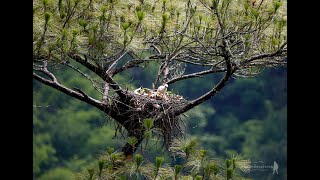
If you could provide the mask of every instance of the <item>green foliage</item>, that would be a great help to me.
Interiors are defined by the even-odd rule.
[[[88,168],[87,171],[89,176],[89,180],[93,180],[94,175],[95,173],[95,169],[91,168]]]
[[[169,18],[170,17],[166,14],[162,14],[162,20],[164,24],[166,24]]]
[[[229,168],[230,168],[232,164],[232,160],[227,159],[226,162],[226,167]]]
[[[40,87],[36,84],[34,84],[34,105],[48,106],[49,107],[38,108],[34,108],[33,112],[34,116],[33,121],[33,171],[34,179],[39,179],[39,177],[56,168],[63,168],[73,172],[78,171],[92,160],[96,154],[104,150],[109,146],[119,146],[125,142],[113,139],[114,135],[114,131],[111,126],[102,125],[105,120],[103,113],[91,108],[87,105],[79,101],[71,99],[47,87]],[[68,71],[64,71],[62,74],[57,73],[57,76],[64,82],[81,86],[88,89],[88,93],[95,96],[95,92],[94,89],[90,90],[92,88],[91,84],[73,74]],[[57,171],[56,176],[60,171]]]
[[[134,146],[138,141],[136,137],[132,136],[130,138],[129,136],[127,140],[128,144],[130,144],[132,146]]]
[[[46,25],[47,24],[51,16],[51,14],[47,12],[44,14],[45,20]]]
[[[50,1],[48,0],[42,0],[43,5],[46,6],[48,5]]]
[[[41,167],[44,165],[50,165],[48,164],[53,163],[57,160],[55,156],[55,152],[56,152],[54,148],[51,144],[50,140],[50,135],[47,133],[42,133],[40,134],[34,134],[33,137],[33,174],[35,175],[40,173],[41,171]]]
[[[241,156],[233,156],[232,160],[228,159],[227,161],[233,162],[239,165],[229,168],[225,165],[217,165],[222,163],[222,160],[208,156],[208,151],[201,149],[199,145],[194,145],[195,150],[191,153],[189,158],[179,164],[167,164],[164,157],[156,157],[153,165],[148,159],[144,160],[144,157],[140,154],[136,154],[134,157],[134,161],[124,158],[118,153],[106,154],[102,154],[98,160],[98,163],[103,160],[106,168],[98,177],[103,179],[106,177],[114,179],[141,179],[143,176],[143,179],[212,179],[230,179],[233,177],[237,179],[241,179],[240,171],[241,172],[247,173],[250,168],[250,161],[246,160]],[[99,170],[99,166],[89,166],[86,171],[84,171],[78,176],[84,179],[89,179],[95,176],[95,172]],[[179,144],[181,145],[188,144],[186,141]],[[185,153],[184,148],[180,147],[179,149]],[[206,156],[202,155],[206,153]],[[88,168],[90,171],[88,174]],[[225,174],[219,172],[225,172]]]
[[[145,16],[145,12],[141,11],[137,11],[137,16],[139,21],[142,21],[143,20]]]
[[[157,171],[161,166],[164,160],[164,158],[162,157],[157,157],[156,156],[155,165]]]
[[[274,2],[273,0],[274,11],[277,11],[282,4],[280,1],[276,0]]]
[[[153,127],[154,123],[153,125],[153,119],[149,118],[143,120],[145,121],[143,122],[145,127],[146,127],[147,130],[149,130]]]
[[[286,179],[286,150],[287,141],[286,128],[287,123],[286,88],[286,70],[278,71],[274,69],[263,74],[264,78],[259,77],[255,79],[240,79],[230,84],[210,102],[196,108],[191,112],[186,113],[190,117],[186,121],[189,132],[198,140],[183,144],[177,149],[176,153],[188,158],[187,162],[197,162],[192,157],[197,150],[195,147],[200,143],[218,157],[225,159],[232,152],[237,152],[248,155],[252,160],[265,160],[274,159],[282,165],[283,170],[279,171],[279,177]],[[159,4],[151,5],[146,1],[130,1],[136,9],[127,7],[129,1],[117,0],[110,0],[104,3],[97,1],[63,1],[35,0],[33,9],[34,21],[33,25],[35,50],[44,55],[51,54],[58,59],[61,52],[59,48],[64,44],[63,53],[76,48],[66,48],[72,44],[81,52],[87,52],[87,47],[100,44],[98,33],[105,33],[109,39],[105,42],[116,44],[118,39],[124,40],[122,30],[127,31],[128,39],[133,38],[130,44],[130,49],[136,49],[140,50],[146,48],[140,41],[145,37],[141,34],[154,35],[162,29],[162,33],[170,33],[182,24],[182,20],[186,19],[185,1],[158,1]],[[49,106],[48,108],[34,108],[33,128],[33,171],[34,179],[67,179],[72,177],[71,172],[77,171],[94,160],[95,154],[107,151],[109,159],[96,164],[97,168],[96,173],[103,173],[100,167],[117,167],[122,157],[115,152],[126,140],[113,140],[115,134],[112,123],[108,126],[102,123],[107,120],[102,113],[91,107],[45,87],[40,87],[39,83],[34,83],[34,105]],[[245,18],[239,22],[239,17],[247,15],[257,19],[270,18],[264,14],[270,15],[271,24],[264,22],[268,27],[265,32],[273,32],[274,28],[279,32],[286,28],[286,15],[275,15],[286,5],[282,2],[275,1],[269,6],[261,6],[262,11],[251,8],[251,4],[248,0],[230,2],[235,4],[230,8],[237,8],[237,13],[226,12],[226,25],[236,29],[249,27],[251,22]],[[134,89],[142,84],[146,87],[150,87],[155,78],[153,73],[159,68],[160,64],[154,63],[150,65],[144,64],[143,73],[134,70],[127,74],[115,75],[115,79],[120,81],[124,88]],[[211,88],[210,82],[217,82],[217,78],[210,77],[190,80],[168,87],[191,99]],[[100,98],[100,94],[95,91],[89,81],[82,79],[78,76],[67,71],[57,72],[57,77],[69,87],[83,87],[89,95]],[[217,27],[216,18],[208,13],[201,15],[200,11],[204,11],[197,3],[197,9],[191,9],[195,15],[193,21],[207,24],[207,29],[213,29]],[[204,172],[213,176],[229,170],[219,168],[219,163],[213,162],[203,163],[203,168],[194,169]],[[185,164],[172,167],[171,171],[181,175],[181,179],[195,178],[195,174],[186,174]],[[278,47],[286,36],[280,37],[266,33],[268,43]],[[218,0],[207,0],[203,2],[213,9],[224,12]],[[253,42],[254,33],[243,35],[245,47],[250,47]],[[112,54],[117,47],[102,46],[102,54]],[[104,13],[108,14],[99,19],[104,20],[110,19],[109,27],[103,25],[97,17]],[[258,179],[271,179],[271,175],[258,174],[251,174]],[[153,126],[153,120],[144,120],[144,126],[150,130]],[[208,155],[199,150],[198,158],[206,159]],[[238,169],[237,160],[231,159],[233,163],[228,167]],[[138,24],[137,20],[142,22],[141,28],[145,30],[134,32]],[[174,7],[176,17],[169,10],[170,6]],[[138,82],[131,82],[132,77],[139,78]],[[116,175],[118,179],[125,178],[125,175]],[[129,139],[128,143],[135,144],[135,140]],[[48,31],[44,30],[44,23],[48,25]],[[162,3],[167,7],[161,12]],[[61,27],[71,15],[65,27]],[[75,3],[79,3],[70,14]],[[162,169],[166,166],[161,166],[159,173],[163,173]],[[151,137],[149,130],[145,136]],[[111,145],[116,149],[106,149]],[[190,25],[188,32],[193,31]],[[75,41],[71,41],[72,37],[76,37]],[[204,178],[209,177],[201,174]],[[71,3],[69,8],[67,2]]]
[[[60,15],[60,18],[63,19],[66,17],[66,13],[62,12]]]
[[[143,161],[143,156],[140,154],[136,154],[135,156],[135,160],[137,167],[138,168],[141,164]]]
[[[211,9],[216,9],[218,5],[219,1],[217,0],[212,0],[211,3],[212,1]]]
[[[114,152],[114,148],[108,147],[107,149],[107,153],[110,155]]]
[[[48,171],[41,176],[40,175],[39,180],[74,180],[74,172],[69,170],[65,168],[56,168],[52,169]]]
[[[105,165],[105,161],[104,160],[100,160],[99,162],[98,160],[98,167],[99,173],[99,177],[101,177],[102,173],[103,170]]]
[[[285,180],[286,168],[282,164],[286,164],[286,122],[287,118],[286,99],[286,78],[284,70],[265,71],[264,76],[254,79],[240,79],[232,83],[213,101],[204,106],[200,106],[188,114],[189,118],[186,122],[190,133],[197,138],[196,142],[200,143],[219,158],[229,158],[229,152],[245,154],[252,161],[268,161],[270,157],[282,165],[279,177]],[[113,140],[114,132],[106,125],[101,127],[104,117],[97,111],[78,101],[44,87],[39,88],[38,84],[34,84],[34,105],[52,105],[48,108],[35,108],[33,122],[34,129],[33,152],[34,164],[33,162],[34,180],[56,168],[61,168],[76,172],[93,161],[95,154],[105,152],[110,155],[110,160],[105,160],[105,167],[113,167],[111,159],[121,163],[121,156],[114,155],[114,151],[123,145],[126,141]],[[62,81],[82,86],[88,89],[88,93],[95,96],[94,92],[91,88],[90,82],[84,82],[75,75],[66,71],[60,74]],[[227,170],[219,168],[219,163],[215,162],[203,163],[203,174],[217,175]],[[187,82],[189,88],[174,88],[186,96],[197,94],[196,90],[189,92],[195,86],[200,86],[199,80]],[[252,172],[247,176],[257,179],[264,179],[271,178],[272,174],[264,174]],[[187,179],[188,175],[184,174],[186,169],[183,165],[177,177]],[[180,147],[176,154],[184,156],[184,148]],[[203,155],[203,151],[199,151],[199,160]],[[176,169],[172,164],[172,177]],[[98,161],[96,165],[97,176],[99,171]],[[88,137],[86,141],[80,140],[84,137]],[[204,89],[207,84],[201,82]],[[237,163],[231,163],[238,169]],[[209,155],[204,155],[205,160]],[[106,148],[112,146],[118,148]],[[60,175],[57,170],[56,176]]]
[[[233,172],[234,174],[233,170],[234,172],[233,168],[227,168],[227,180],[230,180],[233,176]]]
[[[195,138],[189,138],[183,141],[176,140],[173,142],[171,148],[170,146],[170,151],[174,154],[181,156],[187,159],[189,159],[190,155],[194,154],[197,150],[197,147],[199,144],[198,140]]]
[[[122,22],[122,25],[121,23],[123,30],[127,31],[126,30],[130,27],[131,24],[128,22]]]
[[[182,167],[181,165],[180,165],[174,165],[175,178],[178,174],[179,176],[180,171],[181,173]]]
[[[210,176],[210,174],[213,174],[215,176],[219,173],[219,169],[216,163],[206,163],[204,166],[204,171],[205,177]]]
[[[249,9],[251,10],[251,12],[252,16],[256,19],[254,20],[257,20],[259,16],[259,12],[254,8]]]
[[[67,29],[71,32],[74,29],[82,29],[85,31],[79,34],[79,40],[77,43],[77,52],[88,53],[88,47],[94,44],[97,51],[91,49],[90,54],[100,57],[106,54],[113,54],[119,47],[119,43],[137,53],[144,49],[148,48],[143,41],[157,36],[160,32],[162,37],[171,34],[177,30],[181,31],[184,26],[181,25],[186,23],[189,35],[199,35],[203,36],[205,41],[202,44],[210,43],[215,37],[204,34],[208,32],[203,29],[217,29],[219,24],[215,15],[216,12],[220,13],[225,27],[230,30],[241,29],[244,27],[250,28],[255,26],[248,26],[251,20],[246,17],[251,14],[254,19],[261,19],[255,23],[260,26],[259,35],[267,36],[271,36],[274,25],[273,16],[277,18],[282,17],[286,19],[286,11],[283,7],[286,2],[274,1],[269,1],[262,3],[261,8],[251,7],[251,2],[246,0],[237,1],[225,0],[221,1],[217,0],[182,1],[162,1],[148,2],[133,0],[129,2],[125,0],[110,0],[106,2],[98,1],[67,1],[57,0],[53,1],[45,0],[35,0],[33,5],[34,25],[34,45],[41,43],[44,49],[43,51],[38,51],[43,55],[49,55],[47,50],[50,46],[50,42],[56,42],[61,36],[62,29]],[[37,35],[44,31],[40,19],[46,13],[51,13],[52,26],[48,27],[50,32],[42,38]],[[180,37],[163,38],[169,49],[173,49],[177,44],[172,42],[179,42]],[[101,38],[94,38],[87,30],[90,26],[94,27]],[[57,56],[60,55],[58,50],[52,50],[50,53]],[[193,38],[184,38],[182,42],[185,43],[190,42]],[[247,35],[254,38],[252,33],[244,33],[243,36]],[[272,9],[272,13],[268,16],[267,9]],[[127,33],[119,34],[120,29],[128,32]],[[75,48],[69,48],[65,53],[69,51],[73,52]],[[102,39],[108,39],[108,46]],[[188,18],[190,14],[190,23],[185,22]],[[266,50],[271,49],[273,47],[265,47]],[[286,33],[286,29],[280,31]],[[251,46],[246,47],[251,48]]]
[[[88,25],[88,22],[84,20],[80,19],[79,22],[79,24],[82,28],[83,26],[84,31]]]
[[[104,15],[105,11],[106,13],[107,7],[108,6],[103,5],[104,6],[100,6],[102,7],[100,8]]]

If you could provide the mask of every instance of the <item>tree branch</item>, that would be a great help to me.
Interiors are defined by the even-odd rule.
[[[68,54],[69,57],[73,59],[77,62],[84,66],[90,70],[95,73],[100,77],[103,79],[104,79],[105,74],[106,74],[103,68],[99,67],[96,66],[87,61],[87,59],[84,59],[80,56],[76,54],[70,54],[72,53]]]
[[[227,71],[225,75],[216,86],[206,93],[205,94],[190,102],[186,105],[174,112],[176,113],[173,114],[177,115],[181,114],[195,107],[208,100],[212,97],[226,85],[229,80],[229,79],[234,72],[237,69],[232,67],[230,59],[227,57],[226,56],[225,60],[227,68]]]
[[[187,58],[182,58],[178,57],[180,58],[175,59],[175,61],[178,61],[186,63],[195,65],[200,66],[210,66],[210,67],[214,65],[213,63],[207,64],[209,63],[200,63],[187,60],[184,60]],[[192,58],[190,56],[186,56],[188,58]]]
[[[110,75],[106,74],[105,79],[105,80],[114,91],[118,94],[120,98],[126,98],[127,96],[127,95],[119,85],[114,81]]]
[[[89,97],[82,89],[75,87],[73,89],[81,94],[86,98],[90,98]]]
[[[274,57],[278,55],[280,55],[285,52],[287,52],[287,49],[279,49],[278,51],[271,53],[260,54],[252,57],[241,62],[240,65],[241,66],[242,66],[255,60],[261,59],[265,58]]]
[[[69,54],[69,58],[70,57],[78,62],[89,69],[94,72],[98,75],[104,80],[108,83],[109,83],[110,87],[122,98],[123,98],[127,97],[125,92],[122,89],[112,78],[103,68],[95,66],[84,59],[78,55],[73,54]]]
[[[117,74],[121,72],[129,69],[134,67],[138,67],[138,65],[145,62],[152,61],[151,59],[138,59],[136,60],[132,60],[127,62],[127,63],[120,67],[116,69],[112,70],[109,72],[111,76],[112,77]]]
[[[227,70],[225,69],[214,69],[216,70],[211,69],[209,70],[207,70],[194,73],[185,75],[178,77],[172,79],[167,82],[167,84],[171,84],[177,81],[184,80],[184,79],[188,79],[198,77],[203,77],[200,75],[212,74],[210,73],[224,72]]]
[[[110,74],[110,70],[111,72],[113,67],[114,68],[122,57],[126,54],[128,53],[124,51],[122,51],[118,53],[119,55],[117,56],[119,56],[109,67],[106,72],[108,74]]]
[[[90,81],[94,88],[101,94],[103,94],[98,88],[93,79],[90,78],[89,75],[88,75],[83,72],[78,68],[73,66],[73,65],[65,63],[62,63],[65,65],[76,71]]]
[[[34,79],[57,90],[66,94],[70,96],[80,100],[89,104],[101,110],[105,110],[107,107],[105,106],[99,101],[93,98],[83,94],[84,93],[77,92],[64,86],[57,82],[51,81],[42,77],[35,73],[33,73],[33,79]]]
[[[109,99],[108,95],[109,91],[109,85],[110,84],[106,83],[105,82],[103,95],[102,99],[102,103],[107,103],[108,99]]]

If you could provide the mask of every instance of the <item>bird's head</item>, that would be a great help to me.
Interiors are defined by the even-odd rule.
[[[168,88],[168,84],[163,85],[167,88]]]

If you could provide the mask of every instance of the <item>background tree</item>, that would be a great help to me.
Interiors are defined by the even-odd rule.
[[[131,156],[149,132],[145,120],[152,119],[150,129],[156,129],[160,131],[167,146],[171,143],[173,138],[180,135],[182,130],[181,123],[182,114],[194,108],[212,97],[225,86],[232,76],[237,77],[246,77],[255,76],[266,67],[271,67],[285,64],[287,47],[286,34],[286,9],[282,4],[287,2],[273,1],[260,1],[253,4],[248,1],[217,0],[209,1],[202,0],[196,1],[135,1],[109,0],[105,2],[98,1],[63,0],[53,1],[44,0],[34,1],[33,12],[34,45],[33,54],[33,78],[41,83],[48,85],[68,95],[94,106],[111,117],[118,126],[116,130],[122,135],[126,129],[127,135],[132,141],[127,143],[122,150],[127,156]],[[166,93],[164,97],[158,97],[156,91],[157,87],[169,83],[169,88],[180,81],[200,77],[214,73],[219,74],[220,79],[216,84],[212,83],[212,89],[193,99],[189,100],[171,92]],[[125,88],[121,84],[121,79],[117,79],[117,75],[138,68],[151,66],[156,63],[159,67],[152,78],[154,85],[149,84],[150,89],[145,89],[141,92],[134,93],[133,89]],[[100,96],[95,97],[89,93],[87,89],[78,86],[76,82],[73,88],[67,87],[58,76],[64,68],[70,68],[89,80]],[[196,72],[186,72],[187,67],[198,67]]]

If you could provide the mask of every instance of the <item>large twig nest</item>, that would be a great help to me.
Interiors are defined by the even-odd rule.
[[[169,91],[165,91],[164,93],[160,93],[156,90],[145,88],[139,88],[133,91],[128,91],[131,97],[132,97],[128,105],[131,107],[129,111],[130,111],[127,121],[129,123],[141,123],[142,125],[144,119],[148,118],[152,118],[154,121],[154,125],[153,129],[160,132],[164,139],[164,145],[168,146],[174,138],[181,136],[183,132],[183,124],[182,117],[174,115],[174,111],[187,103],[187,101],[181,96],[173,93]]]
[[[173,110],[182,106],[186,104],[188,102],[181,96],[173,93],[169,91],[165,91],[160,93],[159,90],[154,90],[146,88],[139,88],[135,90],[130,94],[133,96],[131,105],[136,108],[137,111],[147,111],[150,113]]]

